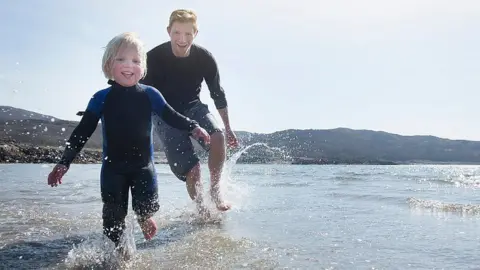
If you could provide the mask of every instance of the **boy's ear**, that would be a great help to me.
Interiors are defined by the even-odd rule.
[[[170,31],[171,29],[168,25],[166,29],[168,34],[169,35],[170,35]]]

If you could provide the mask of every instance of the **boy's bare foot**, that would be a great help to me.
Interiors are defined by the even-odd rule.
[[[117,253],[120,257],[122,259],[125,261],[128,261],[132,259],[133,255],[128,252],[127,249],[122,246],[118,246],[115,250],[117,251]]]
[[[157,225],[155,221],[154,222],[153,217],[150,217],[150,218],[144,221],[145,222],[140,222],[139,224],[141,228],[143,233],[146,240],[149,240],[153,238],[157,232]]]

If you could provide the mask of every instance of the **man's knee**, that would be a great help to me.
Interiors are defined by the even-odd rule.
[[[169,162],[170,168],[173,173],[178,179],[182,181],[186,181],[190,174],[201,168],[199,167],[200,159],[193,153],[187,157],[185,156],[181,158],[177,158],[176,161],[170,160]]]
[[[210,141],[211,145],[210,149],[214,148],[215,149],[220,149],[225,147],[225,137],[223,133],[224,132],[216,132],[212,134],[211,135]]]

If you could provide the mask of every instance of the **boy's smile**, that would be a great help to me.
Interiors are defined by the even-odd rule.
[[[117,55],[115,56],[112,68],[112,73],[114,80],[122,86],[129,87],[137,84],[144,74],[144,70],[141,65],[140,56],[136,49],[128,47],[120,49]]]

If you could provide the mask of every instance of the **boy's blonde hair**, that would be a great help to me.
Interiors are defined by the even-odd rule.
[[[196,13],[192,10],[184,9],[177,9],[172,12],[170,16],[169,23],[169,28],[172,26],[174,22],[187,23],[192,23],[194,28],[195,32],[198,31],[197,17]]]
[[[115,56],[116,56],[121,48],[126,47],[133,47],[138,53],[140,57],[140,64],[144,71],[142,78],[146,75],[147,71],[146,60],[147,57],[143,42],[142,42],[134,32],[126,32],[116,36],[110,40],[105,49],[102,61],[102,69],[104,76],[108,79],[113,79],[113,76],[111,72],[112,67]]]

